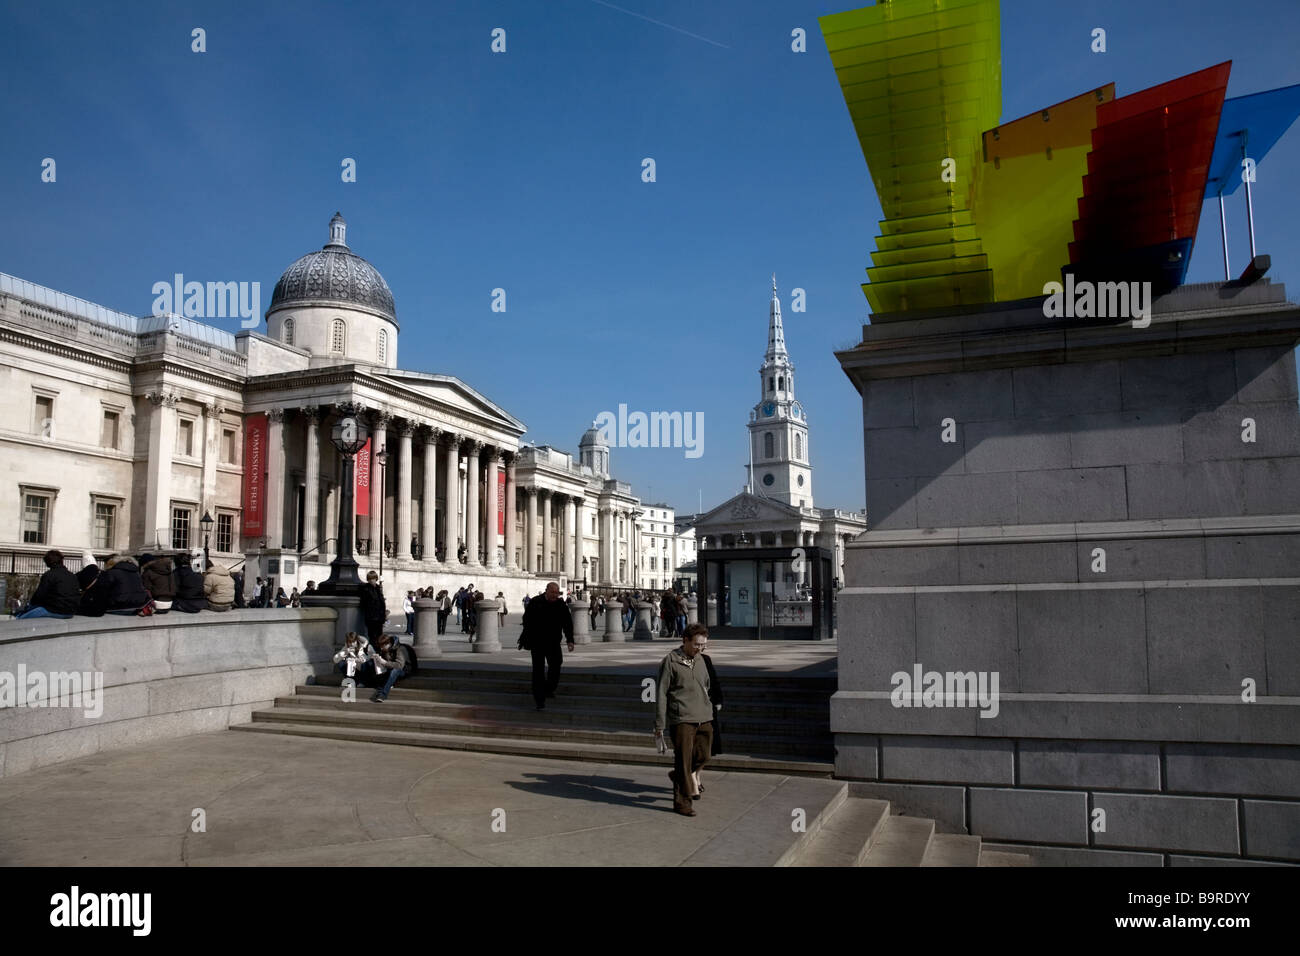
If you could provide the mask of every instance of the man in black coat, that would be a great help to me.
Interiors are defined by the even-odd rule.
[[[569,653],[574,651],[573,625],[569,609],[559,597],[559,583],[552,582],[547,585],[544,595],[529,601],[524,616],[519,646],[529,650],[532,656],[532,691],[538,711],[544,710],[546,697],[553,698],[557,690],[562,662],[561,635],[566,639]]]
[[[377,642],[383,631],[387,618],[386,604],[377,572],[371,570],[367,575],[366,583],[361,586],[359,593],[362,615],[366,626],[368,639],[372,642]]]
[[[203,587],[203,577],[196,572],[188,561],[177,562],[175,570],[176,582],[176,591],[172,606],[174,610],[189,613],[197,613],[207,609],[207,602]]]
[[[100,577],[96,586],[107,588],[107,613],[129,616],[138,613],[151,599],[141,580],[140,567],[132,557],[116,555],[108,559],[106,569]]]
[[[72,617],[76,611],[80,597],[80,588],[74,575],[64,566],[62,552],[50,549],[43,557],[47,570],[42,576],[25,612],[17,618],[51,617],[64,619]]]

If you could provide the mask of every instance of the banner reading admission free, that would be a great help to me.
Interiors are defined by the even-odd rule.
[[[245,445],[244,452],[243,505],[243,535],[258,537],[265,533],[265,454],[268,432],[268,419],[264,413],[245,417],[244,428]]]

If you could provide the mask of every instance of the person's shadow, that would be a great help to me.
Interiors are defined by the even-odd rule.
[[[570,774],[529,773],[523,776],[530,778],[527,782],[512,781],[509,785],[518,789],[547,796],[569,799],[594,800],[610,804],[658,809],[672,813],[671,788],[668,788],[669,805],[665,807],[653,807],[663,799],[662,789],[619,778]]]

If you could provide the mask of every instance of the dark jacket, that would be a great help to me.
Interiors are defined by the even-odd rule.
[[[176,588],[173,609],[185,612],[197,612],[207,609],[207,602],[205,594],[203,577],[193,570],[189,563],[180,563],[176,569]]]
[[[149,602],[150,598],[141,580],[140,569],[133,558],[120,558],[112,567],[101,574],[96,587],[107,588],[107,607],[108,611],[139,609]]]
[[[43,574],[29,603],[31,607],[41,607],[52,613],[70,615],[76,613],[80,597],[80,590],[75,575],[61,564],[50,568]]]
[[[172,557],[163,556],[154,559],[144,565],[141,571],[141,579],[143,586],[147,589],[154,600],[171,602],[174,598],[176,590],[174,571],[175,567]]]
[[[383,624],[387,619],[387,612],[385,600],[380,586],[367,582],[361,586],[359,593],[363,618],[368,624],[378,623]]]
[[[82,589],[76,613],[80,615],[99,617],[105,614],[107,606],[109,593],[107,588],[102,586],[100,580],[101,573],[96,565],[87,565],[76,576],[77,583]]]
[[[709,695],[712,706],[713,718],[713,740],[711,750],[711,755],[716,755],[722,753],[721,744],[721,735],[718,711],[723,704],[723,693],[718,676],[710,657],[706,654],[700,654],[704,659],[710,683]]]
[[[520,637],[527,649],[540,649],[557,646],[561,643],[561,636],[568,642],[573,642],[573,628],[572,617],[569,609],[563,600],[548,601],[543,595],[538,595],[528,602],[523,618],[523,633]]]

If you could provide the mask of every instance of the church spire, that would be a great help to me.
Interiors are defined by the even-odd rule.
[[[776,359],[788,359],[785,343],[781,311],[775,276],[773,273],[772,280],[772,296],[770,304],[768,345],[764,358],[765,366]]]

